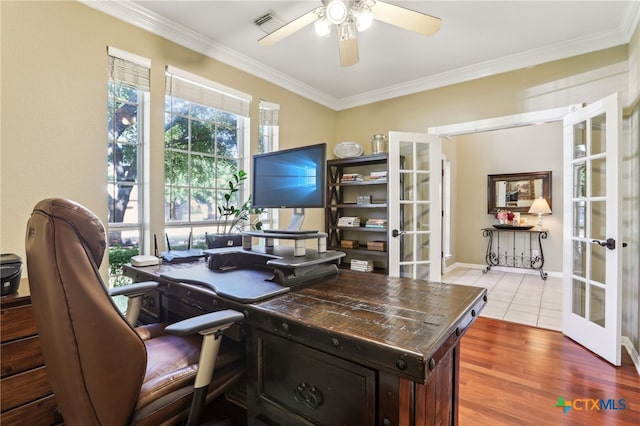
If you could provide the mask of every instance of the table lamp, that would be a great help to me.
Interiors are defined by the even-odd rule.
[[[528,212],[530,214],[538,214],[537,229],[542,230],[542,214],[551,214],[552,212],[550,207],[547,201],[542,197],[535,199]]]

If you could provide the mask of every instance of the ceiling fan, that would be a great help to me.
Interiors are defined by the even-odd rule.
[[[356,64],[359,60],[357,37],[357,32],[366,30],[371,24],[374,19],[411,31],[428,36],[438,31],[442,19],[377,0],[321,0],[323,5],[312,10],[277,29],[259,40],[260,46],[271,46],[314,22],[317,35],[329,37],[332,26],[336,26],[339,48],[341,65],[345,67]]]

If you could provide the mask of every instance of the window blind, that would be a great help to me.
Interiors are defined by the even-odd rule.
[[[110,66],[110,78],[115,82],[128,85],[143,90],[150,91],[150,70],[151,62],[147,59],[109,46],[108,51]]]
[[[225,86],[188,72],[167,65],[166,74],[166,94],[196,103],[212,107],[246,117],[248,117],[250,112],[250,103],[253,97],[242,92]]]
[[[259,109],[260,111],[260,125],[269,126],[278,126],[279,112],[280,105],[271,102],[265,101],[260,101]]]

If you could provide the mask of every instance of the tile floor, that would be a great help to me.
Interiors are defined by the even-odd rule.
[[[482,269],[474,269],[462,267],[457,267],[443,275],[441,281],[448,283],[469,285],[488,288],[488,302],[480,316],[487,317],[554,330],[561,330],[562,290],[562,278],[549,276],[546,281],[541,279],[539,274],[532,274],[491,270],[485,274]]]

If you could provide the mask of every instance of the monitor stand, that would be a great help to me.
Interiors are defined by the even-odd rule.
[[[302,224],[304,220],[304,212],[305,214],[304,208],[294,208],[294,210],[293,215],[289,224],[287,230],[292,231],[300,231],[302,228]]]
[[[293,215],[289,224],[286,229],[264,229],[262,233],[273,234],[291,234],[295,235],[300,234],[313,234],[318,233],[318,230],[303,230],[302,225],[305,216],[304,213],[304,208],[295,208]]]

